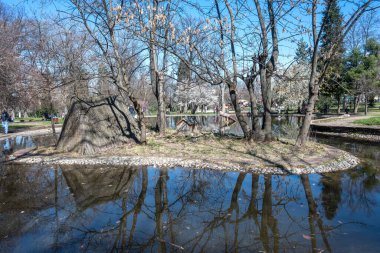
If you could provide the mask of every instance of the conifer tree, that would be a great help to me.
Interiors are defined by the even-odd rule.
[[[310,48],[307,43],[303,40],[299,40],[301,41],[298,41],[294,59],[299,64],[309,63],[310,61],[310,57],[311,51],[310,53]]]
[[[343,60],[344,48],[342,39],[342,28],[343,18],[341,14],[339,4],[338,6],[339,0],[325,0],[325,5],[326,7],[323,13],[323,21],[321,47],[322,60],[324,55],[329,54],[331,49],[332,45],[336,44],[330,63],[321,86],[321,92],[322,94],[335,97],[338,103],[338,113],[340,113],[340,101],[345,89],[344,85],[342,81],[343,65]]]

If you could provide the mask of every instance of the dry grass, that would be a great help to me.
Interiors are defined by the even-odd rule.
[[[297,167],[300,168],[318,166],[340,158],[342,153],[337,149],[321,144],[310,142],[301,149],[297,149],[294,145],[294,141],[288,140],[275,141],[268,143],[252,143],[236,137],[221,137],[210,134],[195,136],[186,136],[169,131],[165,136],[160,136],[153,134],[148,136],[146,145],[128,144],[114,148],[108,150],[99,155],[103,157],[112,156],[130,156],[149,157],[172,158],[179,158],[191,160],[195,160],[218,165],[236,167],[237,164],[243,168],[252,167],[258,168],[269,167],[278,167],[286,169]],[[32,151],[33,155],[47,156],[68,157],[76,158],[85,156],[74,153],[63,153],[58,151],[52,147],[45,147]]]
[[[252,165],[256,167],[278,166],[286,168],[297,166],[297,167],[322,165],[324,159],[334,157],[334,152],[332,152],[331,147],[311,142],[305,147],[301,149],[297,149],[294,145],[294,141],[288,140],[275,141],[268,143],[252,143],[236,137],[221,137],[210,134],[197,136],[189,136],[181,135],[171,132],[163,137],[153,135],[148,137],[147,145],[136,145],[130,144],[105,152],[104,155],[128,156],[163,157],[169,157],[189,159],[197,159],[206,162],[226,165],[230,163]]]

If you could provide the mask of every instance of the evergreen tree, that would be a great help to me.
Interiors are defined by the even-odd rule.
[[[343,41],[339,41],[342,37],[342,26],[343,18],[340,11],[340,7],[338,5],[338,0],[325,0],[326,9],[324,10],[322,23],[323,23],[322,37],[321,46],[321,53],[325,53],[329,51],[333,42],[338,44],[334,51],[337,56],[341,56],[344,50],[343,47]]]
[[[336,44],[333,50],[332,55],[328,69],[326,70],[325,77],[321,86],[321,93],[329,96],[333,96],[337,99],[338,103],[338,112],[340,112],[340,100],[346,89],[345,89],[342,76],[343,76],[343,56],[344,50],[342,38],[342,26],[343,18],[341,14],[339,5],[338,4],[338,0],[325,0],[326,8],[323,13],[323,23],[322,32],[321,49],[320,51],[322,55],[330,53],[332,45]]]
[[[347,57],[345,61],[345,81],[352,94],[355,96],[354,103],[355,101],[354,108],[358,107],[357,103],[359,102],[358,97],[364,93],[366,100],[380,90],[380,43],[373,39],[369,39],[362,50],[358,48],[354,48]]]
[[[304,40],[300,39],[302,40],[298,41],[294,59],[298,64],[302,64],[309,63],[311,56],[310,58],[311,51],[310,53],[310,48],[307,43]]]

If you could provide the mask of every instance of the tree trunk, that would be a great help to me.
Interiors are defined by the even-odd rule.
[[[166,108],[164,98],[164,84],[162,78],[159,78],[158,84],[157,94],[158,92],[157,100],[158,104],[157,121],[158,125],[157,126],[160,134],[162,135],[165,133],[166,127]]]
[[[360,95],[356,95],[354,98],[354,114],[357,114],[358,112],[360,97]]]
[[[236,85],[234,84],[228,84],[229,92],[232,104],[234,107],[235,113],[238,121],[242,129],[244,136],[244,138],[249,139],[251,138],[251,132],[249,128],[248,124],[241,111],[240,105],[237,102]]]
[[[249,93],[250,103],[251,117],[251,121],[252,127],[251,125],[252,133],[252,137],[255,137],[253,138],[258,139],[261,133],[261,128],[259,120],[259,115],[257,106],[257,102],[256,97],[254,93],[254,85],[253,80],[247,80],[246,85]]]
[[[337,95],[337,114],[340,114],[341,112],[341,95]]]
[[[222,136],[224,133],[224,128],[223,130],[224,125],[224,121],[222,116],[225,112],[225,102],[224,95],[225,85],[223,82],[220,86],[220,90],[219,105],[220,110],[218,115],[217,115],[219,118],[219,131]]]
[[[365,115],[367,115],[368,111],[368,96],[365,92],[364,97],[365,95]]]
[[[343,98],[343,110],[347,111],[346,110],[347,108],[346,99],[346,95],[344,95]]]
[[[224,113],[225,111],[225,100],[224,96],[225,92],[225,84],[223,84],[225,83],[221,84],[220,89],[221,89],[220,94],[220,111]]]
[[[232,61],[233,75],[228,84],[231,101],[234,107],[236,116],[246,139],[251,139],[251,132],[250,128],[242,114],[240,106],[237,102],[236,86],[237,86],[238,69],[236,60],[235,41],[235,32],[234,15],[232,9],[227,0],[224,0],[225,4],[227,8],[229,15],[231,28],[230,31],[230,36],[229,40],[230,40],[231,51]],[[220,11],[216,1],[215,1],[218,11],[218,16],[221,21]],[[223,34],[223,27],[220,32]],[[221,39],[223,42],[223,35]]]
[[[272,129],[271,124],[272,126],[271,115],[271,82],[270,77],[267,77],[265,73],[268,72],[263,69],[260,72],[260,78],[262,95],[264,110],[263,120],[263,124],[262,129],[264,130],[265,140],[266,141],[271,141],[272,139]]]
[[[272,141],[271,113],[270,109],[271,109],[272,98],[271,89],[271,78],[276,68],[278,57],[279,52],[277,32],[276,21],[275,13],[273,7],[273,1],[269,0],[267,1],[270,26],[269,24],[272,40],[272,54],[268,62],[268,34],[267,27],[268,27],[265,23],[265,18],[261,9],[260,1],[254,0],[255,4],[261,31],[262,52],[258,58],[260,79],[261,87],[264,109],[263,128],[265,136],[265,141]]]
[[[198,108],[198,105],[197,105],[193,103],[191,105],[191,114],[195,114]]]
[[[315,103],[317,99],[317,94],[312,94],[309,99],[308,105],[307,105],[306,109],[306,113],[301,127],[300,132],[297,139],[296,146],[302,146],[306,143],[309,130],[312,118],[312,115]]]
[[[55,122],[53,116],[51,119],[51,122],[52,132],[54,136],[56,132],[55,126]]]
[[[158,68],[157,57],[156,44],[155,46],[156,40],[156,24],[157,20],[155,19],[158,9],[158,1],[157,0],[153,1],[154,7],[152,16],[150,34],[149,48],[150,68],[150,72],[151,82],[157,101],[158,106],[157,115],[157,129],[162,136],[165,132],[166,128],[166,121],[165,112],[166,108],[164,98],[164,88],[163,75],[159,73]],[[164,65],[165,63],[165,57],[164,55]]]
[[[303,102],[301,99],[298,104],[298,106],[297,113],[300,114],[302,113],[301,109],[302,111]]]
[[[307,105],[306,109],[306,113],[296,141],[296,147],[300,147],[306,144],[307,138],[311,123],[312,115],[317,98],[319,90],[319,83],[316,79],[317,72],[318,56],[318,48],[317,25],[316,27],[317,19],[316,9],[317,10],[316,0],[313,0],[312,7],[312,23],[313,39],[314,45],[312,59],[312,65],[309,82],[309,96]]]
[[[316,63],[314,67],[315,68],[313,73],[311,74],[311,78],[309,82],[309,96],[308,103],[306,108],[306,112],[298,137],[297,136],[296,146],[300,147],[304,145],[306,143],[309,130],[312,118],[312,115],[316,101],[318,96],[319,86],[315,79],[316,67]]]

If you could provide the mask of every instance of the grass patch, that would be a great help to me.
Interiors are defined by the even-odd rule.
[[[15,122],[36,122],[43,121],[42,118],[41,116],[41,118],[37,117],[26,117],[22,118],[17,118],[16,117]]]
[[[352,123],[358,124],[365,125],[380,125],[380,117],[372,117],[371,118],[356,120]]]
[[[51,122],[50,120],[46,121],[43,120],[43,118],[32,117],[29,117],[25,118],[16,118],[14,122],[15,123],[25,123],[29,122],[45,124],[51,124]],[[58,118],[59,121],[57,122],[60,124],[62,124],[64,120],[63,118]]]

